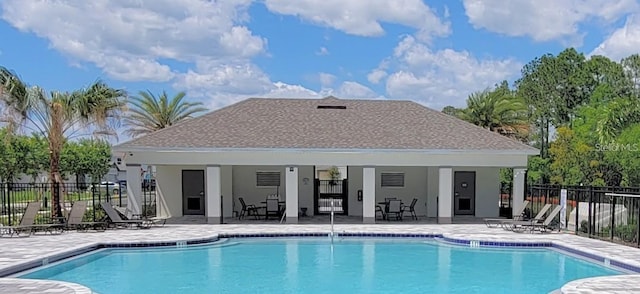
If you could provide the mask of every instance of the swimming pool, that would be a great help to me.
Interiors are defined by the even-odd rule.
[[[513,249],[473,248],[445,244],[427,239],[389,238],[346,238],[338,240],[332,246],[326,238],[232,238],[218,244],[181,248],[127,249],[105,249],[24,274],[21,278],[51,279],[79,283],[103,294],[116,293],[337,293],[547,293],[574,279],[622,273],[613,269],[607,268],[548,249]]]

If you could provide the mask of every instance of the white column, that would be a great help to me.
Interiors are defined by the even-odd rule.
[[[221,223],[221,173],[220,166],[207,166],[206,171],[206,215],[208,223],[217,224]]]
[[[121,193],[125,192],[127,199],[127,209],[133,214],[141,214],[142,210],[141,208],[142,200],[142,170],[140,164],[126,164],[126,169],[127,191],[121,191]]]
[[[522,210],[522,205],[524,201],[525,187],[526,168],[513,168],[513,176],[512,199],[512,211],[515,217],[515,213]]]
[[[363,167],[363,199],[362,203],[363,207],[363,223],[375,223],[375,192],[376,188],[375,177],[375,167]]]
[[[285,184],[286,206],[286,223],[298,223],[298,212],[299,208],[298,199],[298,167],[291,166],[289,167],[285,167]]]
[[[438,204],[438,223],[446,224],[450,224],[452,222],[452,218],[453,190],[453,172],[451,167],[439,167]]]

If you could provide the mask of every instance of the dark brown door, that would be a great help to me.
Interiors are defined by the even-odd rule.
[[[457,215],[475,215],[475,172],[469,171],[456,171],[454,175],[454,213]]]
[[[205,193],[204,170],[182,170],[182,175],[183,208],[183,215],[204,215],[205,211]]]

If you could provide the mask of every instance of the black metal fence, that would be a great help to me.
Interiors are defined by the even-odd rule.
[[[61,183],[57,184],[45,183],[30,184],[26,183],[0,183],[0,224],[7,225],[18,225],[28,203],[38,201],[43,203],[34,223],[46,223],[51,221],[51,216],[54,215],[52,204],[52,190],[57,189],[61,198],[59,202],[63,204],[63,210],[69,211],[74,201],[83,200],[88,201],[89,209],[85,215],[86,220],[97,221],[103,217],[101,209],[97,209],[101,202],[109,202],[114,205],[126,208],[127,204],[127,193],[125,184],[105,183],[89,184]],[[142,199],[141,208],[143,216],[155,216],[155,185],[153,186],[142,187]]]
[[[348,211],[348,179],[338,180],[323,180],[315,179],[315,214],[326,214],[331,212],[333,203],[333,209],[335,213],[342,214],[346,214]]]
[[[567,189],[566,212],[564,221],[557,221],[565,224],[565,230],[581,235],[633,246],[640,247],[640,187],[612,187],[578,186],[529,185],[527,191],[526,199],[530,201],[528,214],[533,217],[545,204],[560,205],[561,189]]]
[[[512,218],[512,183],[501,183],[500,189],[499,210],[499,216],[501,217]]]

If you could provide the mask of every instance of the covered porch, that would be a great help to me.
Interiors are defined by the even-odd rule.
[[[336,216],[336,223],[474,223],[485,217],[497,217],[499,213],[498,205],[500,192],[499,167],[514,167],[513,209],[517,210],[523,199],[527,154],[489,151],[405,151],[399,150],[379,151],[265,150],[258,151],[230,150],[223,151],[205,150],[186,152],[178,150],[129,150],[126,158],[129,206],[134,213],[141,205],[141,191],[136,189],[142,185],[130,184],[142,181],[139,167],[143,164],[156,166],[156,213],[173,215],[173,222],[184,223],[282,223],[329,223],[328,216],[319,211],[315,166],[345,166],[347,173],[345,182],[344,213]],[[237,215],[242,209],[240,196],[247,205],[264,206],[268,195],[277,195],[284,209],[285,217],[268,220],[255,220],[252,215],[238,220]],[[397,198],[408,208],[413,199],[417,199],[414,209],[418,219],[412,219],[409,213],[405,213],[402,222],[384,219],[377,206],[381,206],[387,198]],[[265,186],[266,181],[278,181]],[[301,208],[306,208],[305,217]]]

